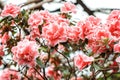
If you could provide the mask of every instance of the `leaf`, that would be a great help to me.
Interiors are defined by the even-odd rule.
[[[36,58],[36,62],[39,66],[40,65],[41,68],[44,68],[45,66],[43,62],[38,58]]]

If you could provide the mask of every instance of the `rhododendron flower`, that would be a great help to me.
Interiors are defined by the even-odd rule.
[[[14,19],[20,12],[20,7],[16,5],[12,4],[9,4],[5,6],[1,14],[1,16],[5,17],[10,16],[12,16]]]
[[[19,73],[17,71],[8,69],[6,69],[2,71],[0,76],[0,80],[21,80],[20,77]]]
[[[33,27],[38,26],[43,24],[43,18],[41,14],[40,15],[40,11],[35,11],[35,12],[31,14],[28,20],[28,24],[31,26],[35,26]]]
[[[113,10],[108,17],[106,25],[107,24],[109,28],[109,30],[112,36],[114,36],[116,40],[120,39],[120,26],[119,28],[120,24],[120,11],[118,10]]]
[[[120,42],[118,42],[118,43],[114,45],[114,52],[116,53],[120,53]]]
[[[43,27],[42,32],[42,36],[47,40],[49,45],[54,46],[59,43],[62,42],[66,42],[67,38],[66,31],[66,24],[61,24],[59,25],[55,23],[51,23],[49,26]]]
[[[38,47],[35,41],[30,41],[26,39],[23,40],[19,42],[18,42],[17,46],[12,47],[12,50],[11,50],[13,54],[13,60],[15,61],[20,65],[25,65],[34,66],[35,64],[35,60],[38,54]]]
[[[81,70],[86,67],[86,66],[91,64],[92,61],[93,63],[94,59],[91,55],[91,57],[87,56],[84,54],[80,54],[76,56],[75,55],[74,60],[75,66],[79,68]]]
[[[81,32],[80,27],[74,26],[70,27],[68,27],[67,30],[68,35],[67,33],[67,35],[69,40],[72,41],[76,43],[79,41],[80,37],[79,36]]]
[[[49,77],[53,77],[54,79],[55,80],[61,80],[61,72],[59,71],[55,71],[54,68],[56,67],[52,66],[50,66],[46,68],[46,75]]]
[[[61,12],[66,13],[67,13],[71,12],[76,13],[76,6],[70,2],[65,2],[63,7],[61,7]]]

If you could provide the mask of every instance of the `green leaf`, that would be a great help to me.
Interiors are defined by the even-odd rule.
[[[41,68],[44,68],[45,66],[43,62],[38,58],[36,58],[36,62],[39,66],[40,65]]]

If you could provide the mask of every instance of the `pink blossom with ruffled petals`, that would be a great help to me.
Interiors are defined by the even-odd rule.
[[[71,26],[73,27],[68,27],[67,30],[68,35],[67,33],[67,35],[69,40],[75,43],[77,43],[79,41],[80,37],[79,36],[81,32],[80,28],[75,26]]]
[[[20,7],[16,5],[12,4],[9,4],[5,6],[1,14],[1,16],[5,17],[10,16],[12,16],[14,19],[20,12]]]
[[[38,51],[38,46],[35,41],[30,41],[26,39],[23,40],[19,42],[18,42],[17,46],[12,47],[12,50],[11,50],[13,54],[13,60],[15,61],[20,65],[25,65],[34,66],[35,64],[35,60],[39,52]]]
[[[33,28],[30,33],[30,40],[35,40],[36,38],[40,38],[40,33],[39,28]]]
[[[120,53],[120,42],[114,45],[114,52],[119,53]]]
[[[43,18],[41,14],[40,15],[40,11],[35,11],[35,12],[31,14],[28,20],[28,24],[31,26],[35,26],[33,27],[38,26],[43,24]]]
[[[116,40],[120,39],[120,26],[119,28],[120,24],[120,11],[118,10],[113,10],[110,14],[107,19],[107,24],[106,22],[107,26],[108,24],[109,30],[111,34],[114,38]]]
[[[20,77],[19,73],[17,71],[8,69],[4,69],[6,70],[3,70],[0,76],[0,80],[21,80]]]
[[[55,67],[53,65],[46,68],[46,75],[49,77],[53,77],[54,79],[55,80],[61,80],[61,72],[59,71],[55,71],[54,69]]]
[[[92,64],[90,63],[94,61],[94,59],[91,55],[91,57],[87,56],[84,54],[80,54],[76,56],[75,55],[74,60],[75,66],[79,68],[80,70],[84,70],[82,69],[86,67],[86,66]]]
[[[70,2],[65,2],[63,7],[61,7],[61,12],[66,13],[67,13],[71,12],[76,13],[76,6]]]
[[[56,23],[52,23],[48,26],[43,27],[42,32],[42,36],[48,41],[48,45],[53,46],[54,46],[60,43],[61,42],[66,42],[67,41],[66,28],[66,24],[63,23],[59,25]]]

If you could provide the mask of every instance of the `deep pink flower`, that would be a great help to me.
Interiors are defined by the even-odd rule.
[[[8,4],[10,5],[6,5],[3,10],[1,14],[1,16],[5,17],[8,16],[12,16],[14,19],[20,12],[20,7],[16,5],[12,4]]]
[[[35,12],[31,14],[28,20],[28,24],[31,26],[38,26],[43,24],[43,18],[41,14],[40,15],[40,11],[35,11]]]
[[[107,23],[106,24],[108,25],[109,29],[110,32],[113,37],[115,37],[116,40],[120,39],[120,26],[119,28],[120,24],[120,10],[113,10],[110,14],[107,19]]]
[[[66,33],[66,24],[61,24],[59,25],[55,23],[53,23],[45,27],[43,27],[42,32],[42,36],[47,40],[49,45],[54,46],[59,43],[62,42],[66,42],[67,38]]]
[[[4,69],[6,70],[3,70],[0,76],[0,80],[21,80],[20,77],[19,73],[17,71],[8,69]]]
[[[71,12],[76,13],[76,6],[70,2],[65,2],[63,7],[61,7],[61,12],[66,13],[67,13]]]
[[[114,52],[119,53],[120,53],[120,42],[114,45]]]
[[[93,63],[94,59],[91,55],[91,57],[87,56],[84,54],[80,54],[76,56],[75,55],[74,60],[75,66],[79,68],[81,70],[86,67],[86,66],[91,64],[92,61]]]
[[[26,39],[25,39],[22,41],[18,42],[17,46],[12,47],[12,50],[11,50],[13,54],[13,60],[15,61],[20,65],[25,65],[34,66],[35,64],[35,60],[38,54],[38,47],[35,41],[30,41]]]

